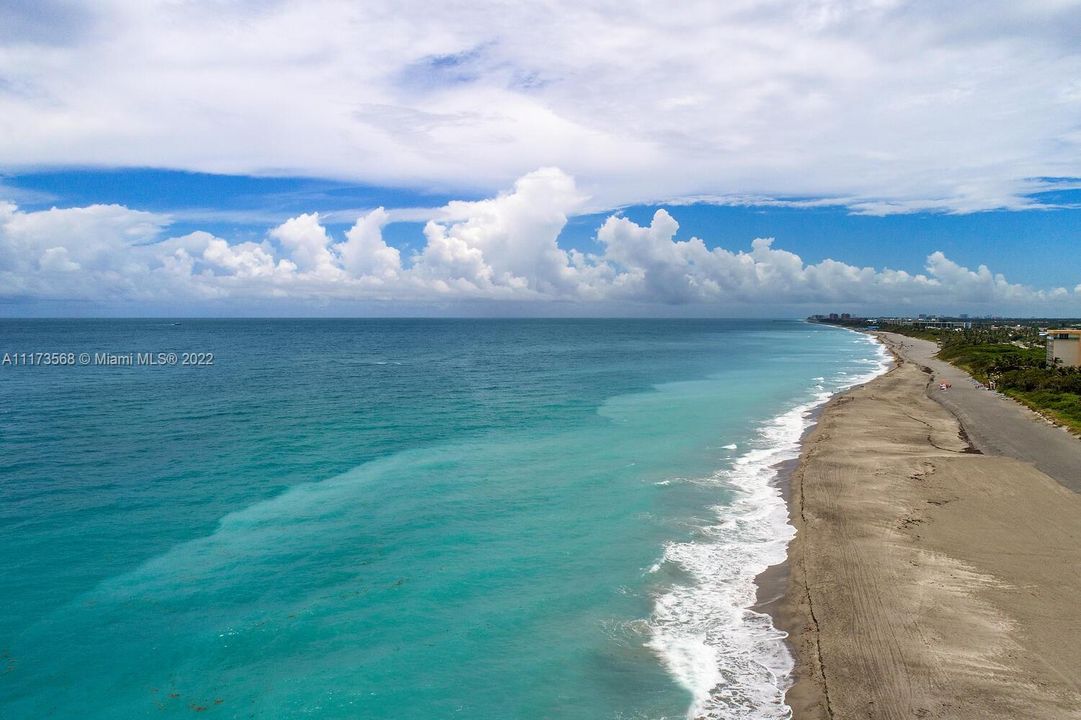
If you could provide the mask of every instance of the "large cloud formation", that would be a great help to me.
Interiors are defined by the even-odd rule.
[[[712,313],[768,313],[779,308],[887,308],[1017,310],[1052,313],[1081,308],[1081,288],[1035,289],[1012,283],[983,266],[973,270],[957,265],[938,251],[928,256],[924,273],[852,266],[832,259],[809,265],[796,255],[776,247],[772,239],[754,239],[748,251],[711,247],[700,238],[677,240],[678,222],[667,210],[658,210],[647,227],[613,214],[598,228],[596,254],[561,248],[558,239],[569,217],[587,201],[568,174],[548,167],[519,178],[511,190],[488,200],[448,203],[424,226],[424,247],[405,260],[381,235],[390,215],[381,207],[364,215],[339,239],[327,230],[316,213],[299,215],[270,230],[260,242],[232,242],[205,232],[168,237],[169,218],[116,205],[23,212],[11,203],[0,204],[0,299],[183,304],[252,300],[272,308],[281,301],[428,303],[446,301],[572,302],[584,308],[699,306]]]
[[[559,0],[542,3],[315,0],[180,2],[173,0],[38,1],[0,4],[0,167],[65,165],[161,167],[233,174],[287,174],[357,180],[370,183],[493,192],[534,167],[558,165],[578,178],[597,209],[690,197],[735,203],[797,197],[840,203],[864,213],[1033,207],[1033,191],[1075,186],[1081,174],[1081,4],[1075,0],[999,0],[945,4],[928,0],[710,0],[663,4]]]

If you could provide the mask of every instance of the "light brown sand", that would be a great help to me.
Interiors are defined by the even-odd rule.
[[[791,509],[798,535],[790,547],[788,590],[774,611],[780,626],[788,630],[798,657],[797,681],[787,697],[797,720],[829,718],[1081,718],[1081,498],[1031,466],[1010,458],[971,454],[953,415],[925,395],[928,376],[915,365],[904,361],[890,373],[831,401],[805,444],[804,457],[792,477]]]

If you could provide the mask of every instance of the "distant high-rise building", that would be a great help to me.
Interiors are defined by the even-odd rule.
[[[851,317],[850,313],[842,313],[840,317],[845,320],[850,319]]]
[[[829,315],[829,319],[831,320],[835,320],[839,319],[839,317],[837,313],[830,313]]]
[[[966,313],[961,313],[959,317],[962,319],[968,319],[969,317],[970,316]]]

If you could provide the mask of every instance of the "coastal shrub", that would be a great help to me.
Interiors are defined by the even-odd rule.
[[[1033,392],[1008,391],[1010,395],[1015,397],[1031,407],[1047,414],[1053,418],[1077,431],[1081,431],[1081,395],[1050,390],[1041,390]]]
[[[1024,392],[1031,392],[1045,390],[1076,395],[1081,397],[1081,372],[1073,368],[1029,368],[1021,370],[1014,370],[1003,373],[999,379],[999,384],[1005,388],[1012,388]]]
[[[990,375],[999,375],[1015,370],[1028,368],[1039,369],[1045,364],[1044,352],[1034,348],[1021,348],[1011,344],[985,344],[969,345],[958,343],[944,344],[939,353],[939,357],[967,369],[972,374],[982,380],[986,380]]]

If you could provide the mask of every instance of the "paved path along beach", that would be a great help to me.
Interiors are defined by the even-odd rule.
[[[951,411],[960,421],[974,447],[984,454],[1008,456],[1030,463],[1065,486],[1076,492],[1081,492],[1081,439],[1050,423],[1034,412],[1007,397],[978,386],[968,374],[953,365],[933,357],[939,351],[936,343],[890,333],[881,333],[891,346],[913,361],[932,370],[935,380],[931,392],[932,397]],[[944,380],[953,384],[948,391],[937,390],[937,383]]]
[[[932,365],[925,356],[919,363],[902,362],[888,374],[831,400],[806,442],[800,464],[792,475],[791,518],[799,533],[789,547],[789,589],[774,613],[779,626],[788,631],[797,656],[796,681],[787,698],[797,720],[949,718],[1081,718],[1081,501],[1081,497],[1022,459],[971,452],[955,416],[928,397],[929,376],[919,365]],[[962,389],[951,396],[975,421],[968,428],[986,444],[1021,421],[984,422],[980,403]],[[954,375],[954,391],[959,390],[964,378]]]

